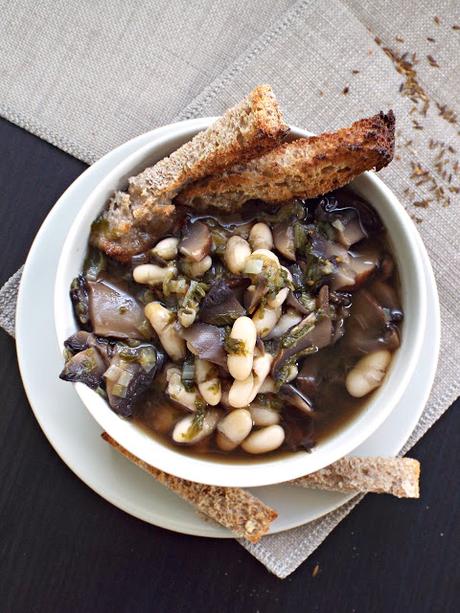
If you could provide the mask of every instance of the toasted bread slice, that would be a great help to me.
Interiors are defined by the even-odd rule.
[[[237,538],[244,538],[255,544],[267,532],[272,522],[277,517],[277,513],[258,499],[244,490],[237,488],[229,488],[205,485],[185,480],[165,473],[144,462],[129,452],[104,432],[101,437],[124,456],[179,496],[191,504],[200,512],[232,531]]]
[[[242,102],[227,111],[213,124],[166,158],[129,180],[129,193],[119,192],[110,201],[106,209],[92,227],[91,242],[109,255],[123,261],[128,260],[131,256],[146,250],[171,230],[178,219],[179,213],[171,203],[172,198],[188,183],[216,173],[238,161],[249,160],[271,149],[280,143],[288,131],[274,94],[269,85],[259,85]]]
[[[293,485],[308,488],[344,492],[363,492],[386,493],[402,498],[419,498],[419,485],[420,465],[417,460],[406,458],[354,457],[350,456],[342,459],[321,470],[290,482]]]
[[[380,170],[392,160],[394,149],[394,128],[395,122],[393,112],[389,111],[386,115],[382,113],[356,122],[349,127],[335,132],[296,140],[280,146],[266,154],[245,164],[238,164],[218,175],[206,178],[188,186],[176,198],[177,203],[199,209],[214,207],[228,211],[237,209],[249,199],[258,199],[273,203],[281,203],[295,197],[313,198],[345,185],[364,171],[372,169]]]

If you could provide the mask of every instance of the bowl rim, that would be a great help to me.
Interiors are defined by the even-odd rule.
[[[266,459],[258,458],[244,462],[209,460],[170,448],[138,427],[114,414],[104,400],[80,382],[73,385],[86,408],[101,427],[129,451],[144,461],[175,476],[193,481],[219,486],[252,487],[270,485],[287,481],[320,469],[350,453],[376,430],[388,416],[397,404],[415,368],[423,336],[426,319],[426,294],[423,270],[416,257],[418,234],[413,223],[397,198],[378,176],[368,172],[361,175],[359,179],[366,189],[375,189],[390,208],[406,239],[412,261],[411,273],[417,293],[416,299],[418,307],[412,327],[416,326],[409,338],[404,339],[405,347],[411,343],[410,351],[402,369],[397,351],[385,383],[376,393],[367,406],[343,428],[316,447],[312,453],[298,452]],[[155,156],[156,151],[169,145],[174,139],[189,140],[194,134],[208,126],[216,118],[204,117],[164,126],[165,132],[158,136],[152,135],[152,139],[136,151],[127,156],[105,175],[83,203],[67,235],[59,260],[56,276],[54,296],[54,317],[57,337],[60,349],[67,335],[64,331],[69,319],[69,310],[72,321],[73,315],[68,297],[67,270],[72,267],[73,256],[71,248],[81,234],[88,235],[90,225],[83,225],[90,212],[92,221],[103,205],[100,201],[109,186],[115,186],[121,177],[129,175],[128,170],[140,165],[140,160]],[[296,138],[312,134],[295,126],[289,126]]]

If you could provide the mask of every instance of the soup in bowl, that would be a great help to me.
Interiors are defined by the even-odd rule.
[[[177,476],[217,485],[262,485],[285,481],[316,470],[345,455],[371,434],[394,408],[413,370],[423,327],[425,297],[412,224],[399,203],[378,178],[366,172],[349,187],[312,199],[296,198],[279,206],[251,200],[237,214],[185,209],[174,228],[147,251],[120,263],[87,243],[110,192],[122,186],[127,176],[153,158],[160,159],[199,130],[200,121],[173,126],[169,138],[155,139],[109,174],[83,207],[72,228],[62,254],[56,285],[56,315],[59,340],[65,348],[66,363],[60,377],[73,382],[87,407],[110,435],[141,459]],[[303,135],[302,131],[293,129],[294,137]]]

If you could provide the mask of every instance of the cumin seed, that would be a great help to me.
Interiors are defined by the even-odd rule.
[[[427,58],[429,62],[430,66],[438,68],[440,67],[438,63],[432,55],[427,55]]]

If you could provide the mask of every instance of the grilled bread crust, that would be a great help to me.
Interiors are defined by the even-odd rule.
[[[406,458],[356,457],[349,456],[342,459],[319,471],[292,481],[292,485],[308,488],[345,492],[362,492],[385,493],[401,498],[419,498],[419,487],[420,465],[417,460]]]
[[[128,192],[117,192],[93,226],[90,242],[109,255],[121,261],[127,261],[130,257],[147,249],[173,229],[181,214],[171,202],[180,189],[191,182],[216,173],[238,161],[249,160],[277,146],[289,131],[284,121],[277,101],[269,85],[258,85],[242,102],[230,109],[207,129],[201,132],[170,155],[129,180]]]
[[[176,202],[198,210],[213,207],[233,212],[250,199],[258,199],[273,203],[281,203],[296,197],[312,198],[346,185],[364,171],[373,169],[380,170],[392,160],[394,151],[394,130],[395,122],[393,111],[354,122],[350,127],[341,129],[336,132],[296,140],[282,145],[264,155],[245,164],[239,163],[220,174],[206,178],[188,186],[176,197]]]
[[[240,488],[204,485],[179,478],[163,472],[144,462],[132,454],[104,432],[101,437],[121,454],[176,494],[194,506],[196,510],[232,531],[237,538],[244,538],[255,544],[269,529],[271,524],[277,517],[277,513],[250,493]]]

